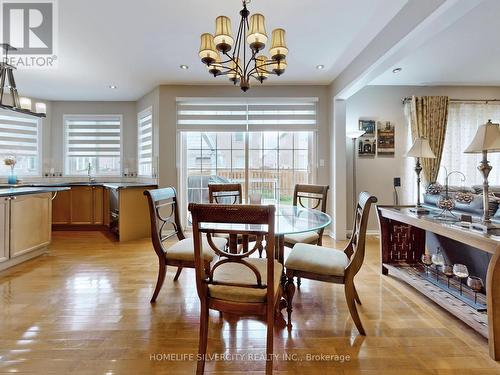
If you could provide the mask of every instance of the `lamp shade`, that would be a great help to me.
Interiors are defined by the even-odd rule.
[[[285,59],[277,61],[271,65],[272,69],[275,74],[279,76],[282,75],[287,67],[287,63]]]
[[[201,35],[201,41],[200,45],[199,56],[204,64],[209,65],[214,62],[215,62],[218,56],[218,52],[216,49],[213,35],[209,33],[205,33]]]
[[[266,69],[266,65],[267,57],[263,55],[261,55],[257,57],[256,62],[257,73],[258,77],[262,79],[266,79],[268,77],[268,73]]]
[[[258,51],[264,48],[266,44],[268,39],[265,28],[265,19],[262,14],[256,13],[251,16],[249,21],[250,25],[247,38],[247,41],[253,51]]]
[[[216,31],[214,37],[214,42],[217,49],[222,52],[228,52],[232,47],[234,43],[234,40],[232,36],[231,26],[231,22],[229,17],[224,16],[220,16],[216,18]]]
[[[41,113],[45,114],[47,113],[46,104],[47,103],[37,102],[35,105],[36,113]]]
[[[272,35],[272,43],[271,47],[269,51],[272,59],[275,60],[280,60],[286,58],[288,52],[288,48],[286,47],[285,36],[285,30],[280,28],[273,30]]]
[[[27,110],[31,111],[32,109],[32,102],[30,98],[24,97],[20,97],[19,101],[20,105],[21,108]]]
[[[360,137],[366,133],[366,131],[362,130],[355,130],[346,133],[346,136],[351,139],[356,139]]]
[[[421,137],[417,137],[419,138],[416,138],[412,146],[406,155],[407,157],[426,158],[436,158],[436,157],[430,146],[428,139]]]
[[[240,72],[241,61],[238,57],[237,62],[231,61],[230,66],[231,70],[230,71],[227,75],[228,75],[230,81],[235,82],[237,82],[240,78],[241,75]]]
[[[481,125],[477,130],[475,135],[472,141],[469,146],[465,149],[464,153],[481,153],[484,151],[492,152],[496,152],[500,151],[500,129],[499,124],[490,122],[492,121],[490,120],[485,124]]]
[[[215,76],[219,75],[221,72],[220,57],[221,56],[217,55],[216,60],[211,64],[206,66],[209,71],[209,73]]]

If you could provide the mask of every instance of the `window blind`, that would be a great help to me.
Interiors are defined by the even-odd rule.
[[[152,176],[153,151],[153,135],[152,112],[150,107],[144,111],[138,114],[138,176]]]
[[[275,130],[290,131],[308,131],[317,129],[317,98],[264,98],[236,99],[190,98],[177,98],[177,129],[184,131],[257,131]]]
[[[0,155],[13,155],[17,157],[22,156],[38,156],[39,152],[38,147],[38,119],[19,116],[13,116],[0,114]]]
[[[121,153],[121,116],[65,116],[66,142],[66,155],[69,157],[97,157],[101,156],[120,157]]]

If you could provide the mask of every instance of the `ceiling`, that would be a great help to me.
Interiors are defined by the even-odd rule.
[[[459,20],[408,55],[390,69],[370,83],[374,85],[485,85],[500,86],[500,71],[499,67],[500,55],[500,34],[498,24],[498,17],[500,13],[500,0],[485,0]],[[391,71],[397,67],[401,67],[402,71],[396,74]]]
[[[219,14],[231,17],[235,30],[242,1],[235,0],[215,0],[209,1],[193,0],[173,1],[143,0],[139,1],[123,0],[58,0],[59,32],[58,68],[50,70],[21,70],[16,73],[17,86],[22,95],[54,100],[136,100],[160,84],[229,84],[226,79],[210,77],[198,57],[199,35],[204,32],[213,32],[215,19]],[[260,12],[265,15],[268,35],[275,27],[284,27],[287,32],[287,42],[290,49],[287,72],[281,77],[272,77],[264,84],[329,84],[368,44],[402,7],[408,0],[310,0],[306,1],[274,0],[252,0],[248,7],[251,12]],[[190,70],[180,70],[180,64],[187,64]],[[315,69],[317,64],[323,64],[326,68],[322,70]],[[110,89],[109,85],[116,85],[118,89]]]

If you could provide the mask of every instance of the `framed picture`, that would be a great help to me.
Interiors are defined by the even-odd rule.
[[[373,120],[359,120],[359,130],[364,130],[365,132],[366,133],[362,136],[365,137],[375,137],[376,135],[376,130],[375,121]]]
[[[376,154],[377,145],[376,134],[376,122],[373,120],[363,120],[359,119],[359,130],[362,130],[366,133],[358,139],[358,157],[374,157]]]
[[[384,122],[379,121],[377,124],[377,145],[378,143],[377,151],[378,155],[383,156],[394,156],[395,152],[395,126],[388,121]]]

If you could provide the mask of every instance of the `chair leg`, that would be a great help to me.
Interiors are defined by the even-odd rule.
[[[288,276],[287,281],[285,287],[285,296],[287,303],[287,311],[288,319],[287,324],[288,328],[292,328],[291,317],[293,309],[292,305],[293,299],[295,292],[295,286],[293,280],[293,275],[289,275],[291,276]]]
[[[356,288],[354,284],[353,283],[354,295],[355,301],[360,305],[362,305],[361,301],[359,297],[359,295]]]
[[[275,306],[270,304],[267,308],[267,329],[266,352],[266,375],[272,375],[273,371],[273,350],[274,336]]]
[[[197,364],[196,374],[200,375],[204,374],[205,358],[207,350],[208,332],[208,326],[209,310],[207,305],[205,301],[201,301],[200,325],[199,336],[199,342],[198,355],[199,353]]]
[[[177,281],[181,273],[183,268],[182,267],[178,267],[176,273],[174,277],[174,281]]]
[[[301,282],[301,278],[299,277],[297,277],[297,286],[300,290]]]
[[[353,281],[346,281],[345,286],[344,285],[346,299],[350,314],[354,322],[356,327],[361,335],[365,336],[366,334],[361,322],[357,309],[355,299],[355,290]]]
[[[164,260],[160,259],[159,262],[159,269],[157,281],[155,289],[152,297],[150,301],[150,303],[154,303],[155,302],[164,282],[166,273],[166,265]]]

